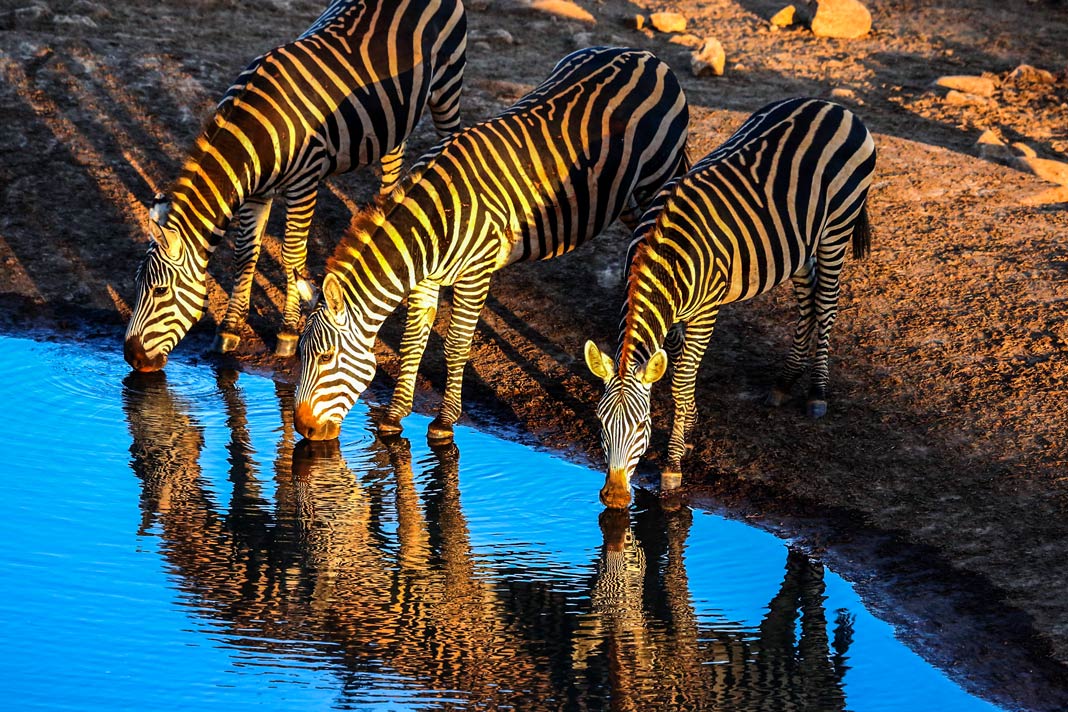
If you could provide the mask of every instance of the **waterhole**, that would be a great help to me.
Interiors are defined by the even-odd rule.
[[[310,445],[293,432],[291,387],[260,377],[171,361],[165,374],[131,375],[118,352],[0,337],[0,391],[7,456],[4,494],[0,498],[0,607],[4,628],[2,695],[12,709],[133,710],[454,709],[991,710],[997,707],[966,693],[945,674],[898,641],[892,628],[868,612],[850,584],[781,540],[745,524],[641,494],[631,512],[604,512],[596,500],[602,474],[471,428],[457,427],[455,445],[430,448],[422,437],[429,420],[414,414],[405,423],[410,438],[376,439],[362,401],[348,417],[340,444]]]

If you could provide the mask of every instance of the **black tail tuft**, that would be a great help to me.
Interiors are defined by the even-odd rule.
[[[867,211],[866,204],[862,208],[856,220],[852,235],[853,253],[853,257],[857,259],[863,258],[870,253],[871,233],[871,228]]]

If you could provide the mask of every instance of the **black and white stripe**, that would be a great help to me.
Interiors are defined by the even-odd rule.
[[[410,412],[417,368],[433,323],[440,287],[453,285],[452,316],[445,342],[447,377],[442,409],[430,429],[433,437],[448,438],[461,411],[460,386],[472,336],[495,271],[512,262],[548,258],[566,253],[601,232],[617,216],[632,226],[665,181],[683,171],[688,110],[681,87],[667,65],[648,52],[614,48],[588,48],[563,58],[545,82],[502,114],[456,134],[418,162],[404,182],[338,246],[323,283],[324,302],[310,316],[299,346],[302,364],[297,411],[298,429],[309,438],[330,438],[375,372],[373,341],[384,319],[408,296],[407,322],[401,348],[401,376],[381,429],[388,432],[400,431],[399,420]]]
[[[664,475],[666,483],[677,482],[687,437],[695,422],[694,382],[721,305],[752,298],[791,278],[800,312],[790,357],[769,402],[780,405],[813,359],[808,414],[818,418],[826,412],[829,334],[837,314],[840,272],[850,241],[856,258],[870,249],[866,199],[875,164],[875,142],[859,118],[838,104],[816,99],[794,99],[771,104],[750,117],[725,144],[700,161],[683,177],[667,185],[644,216],[631,247],[627,293],[615,360],[587,341],[587,366],[605,381],[606,389],[598,408],[609,472],[601,497],[608,506],[621,507],[629,503],[629,477],[649,442],[649,392],[671,361],[674,420]]]
[[[383,193],[393,187],[399,175],[405,142],[428,104],[437,130],[444,136],[459,128],[459,97],[465,63],[466,21],[461,0],[336,0],[302,36],[255,59],[226,93],[209,124],[196,141],[169,196],[158,196],[150,217],[153,241],[137,280],[135,305],[126,335],[126,360],[141,371],[162,368],[169,353],[205,310],[208,260],[235,214],[240,226],[232,296],[215,345],[224,352],[236,348],[245,322],[260,244],[273,198],[281,196],[287,206],[282,261],[288,285],[277,353],[291,355],[295,346],[306,257],[306,237],[315,208],[319,183],[327,176],[381,160],[383,167]]]

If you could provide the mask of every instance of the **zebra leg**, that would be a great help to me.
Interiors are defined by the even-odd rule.
[[[694,395],[697,372],[713,332],[719,309],[719,300],[712,302],[687,322],[685,329],[685,338],[681,353],[672,373],[672,394],[674,405],[674,415],[671,435],[669,440],[667,463],[661,474],[661,490],[671,490],[681,485],[681,459],[688,452],[687,441],[696,422],[697,412]]]
[[[402,431],[401,420],[411,412],[418,369],[436,316],[440,285],[427,281],[418,283],[409,295],[405,328],[400,347],[401,363],[401,371],[389,406],[384,417],[378,423],[378,433],[385,435],[395,435]]]
[[[435,77],[428,102],[434,124],[438,134],[443,138],[456,132],[461,128],[460,113],[460,99],[465,62],[465,58],[462,53],[458,56],[452,57],[439,75]]]
[[[238,209],[239,230],[235,242],[235,279],[226,313],[218,328],[212,349],[220,353],[227,353],[236,349],[240,343],[242,330],[247,320],[251,291],[262,238],[270,211],[272,200],[268,198],[251,197],[247,199]]]
[[[298,327],[301,315],[301,282],[308,289],[306,279],[307,239],[311,222],[316,208],[318,191],[318,180],[311,179],[311,184],[286,190],[286,224],[282,252],[282,263],[286,278],[286,295],[281,328],[277,335],[275,354],[279,357],[291,357],[295,353],[298,336]]]
[[[677,370],[682,356],[685,344],[686,326],[682,321],[673,325],[666,333],[664,344],[664,348],[669,358],[673,371]]]
[[[816,323],[816,265],[814,259],[809,259],[791,278],[799,312],[791,350],[780,376],[765,400],[767,405],[778,407],[788,401],[793,387],[807,368],[812,348],[812,338]]]
[[[428,438],[434,440],[447,440],[452,438],[454,424],[461,414],[461,396],[463,373],[470,351],[471,343],[476,325],[488,294],[492,272],[486,272],[454,283],[452,311],[444,348],[447,373],[445,391],[440,412],[428,429]]]
[[[840,275],[846,250],[844,246],[826,250],[820,246],[815,295],[817,337],[812,377],[807,404],[807,415],[812,418],[819,418],[826,414],[829,360],[829,335],[837,316],[840,287]]]
[[[403,164],[403,159],[407,141],[403,141],[396,147],[381,157],[381,164],[383,173],[381,185],[379,191],[379,195],[384,196],[391,192],[396,185],[402,172]]]

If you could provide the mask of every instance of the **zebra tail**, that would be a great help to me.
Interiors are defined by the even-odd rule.
[[[871,228],[866,206],[864,204],[855,222],[852,234],[853,256],[856,260],[866,256],[870,253],[871,233]]]

